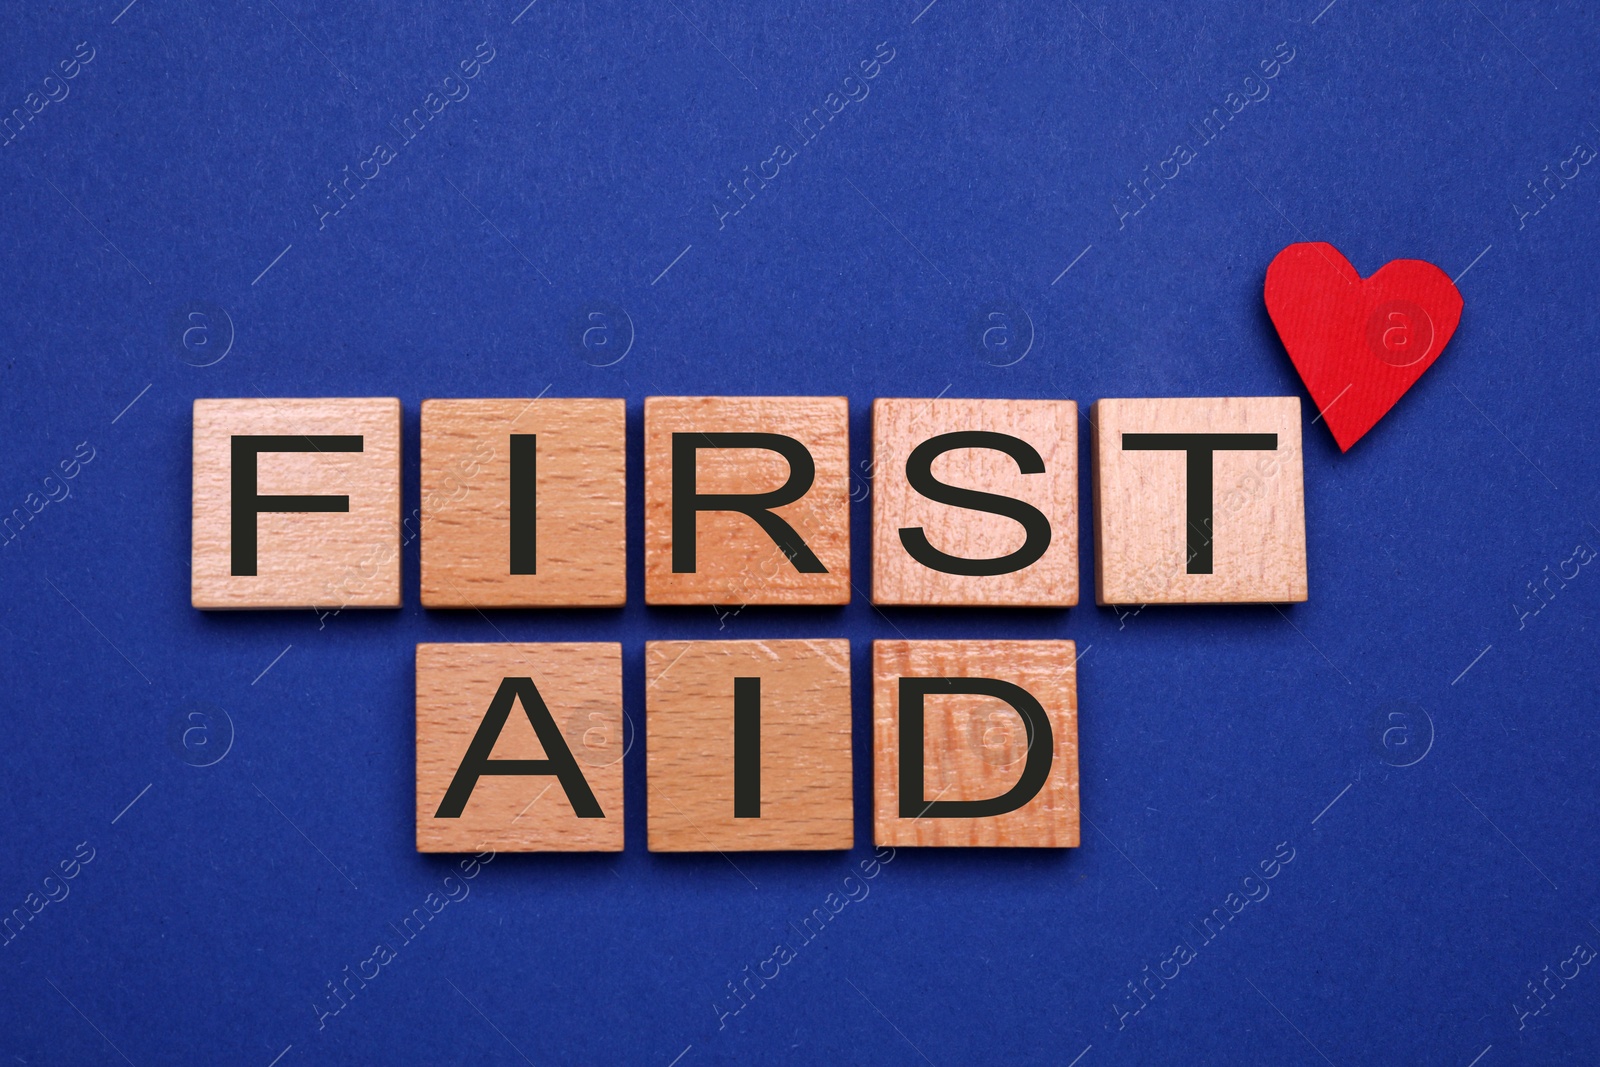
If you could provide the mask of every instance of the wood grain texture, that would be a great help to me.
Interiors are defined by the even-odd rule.
[[[619,399],[552,399],[427,399],[421,413],[421,600],[426,607],[621,606],[626,600],[625,467],[625,403]],[[510,556],[511,435],[536,435],[536,572],[512,575]]]
[[[1079,844],[1079,793],[1077,719],[1076,653],[1073,641],[894,641],[874,641],[874,842],[880,846],[1074,847]],[[1050,770],[1043,786],[1031,801],[1012,811],[984,818],[901,817],[899,790],[899,679],[921,677],[986,678],[1010,682],[1026,690],[1042,705],[1050,724],[1053,745]],[[924,800],[980,800],[1002,796],[1019,781],[1029,748],[1022,718],[1007,702],[992,696],[951,693],[927,696],[924,703]]]
[[[846,604],[850,598],[848,463],[848,409],[844,397],[650,397],[645,404],[645,600],[651,604]],[[672,572],[672,437],[673,433],[766,432],[791,436],[807,447],[815,464],[815,480],[805,496],[773,512],[790,524],[823,565],[827,573],[801,573],[766,532],[751,517],[735,512],[702,511],[697,519],[696,570],[692,573]],[[774,491],[789,481],[789,464],[781,455],[763,448],[708,448],[698,451],[696,482],[699,493],[754,493]]]
[[[193,521],[191,598],[194,607],[203,609],[397,607],[401,604],[400,565],[401,407],[395,398],[332,398],[324,399],[197,399],[193,409]],[[348,513],[265,513],[257,516],[257,575],[232,574],[232,438],[237,435],[361,435],[362,452],[260,452],[257,462],[257,492],[261,495],[343,495],[349,498]]]
[[[1300,401],[1296,396],[1168,399],[1102,399],[1091,410],[1096,551],[1096,600],[1101,605],[1300,602],[1308,597]],[[1212,464],[1212,574],[1189,574],[1186,455],[1183,451],[1130,451],[1122,447],[1124,433],[1275,433],[1277,451],[1215,451]]]
[[[878,604],[937,605],[1071,606],[1078,602],[1078,466],[1077,405],[1070,400],[1050,401],[877,399],[873,408],[873,602]],[[994,559],[1023,546],[1026,534],[1019,523],[1005,516],[937,503],[911,487],[905,468],[913,449],[936,436],[968,430],[995,432],[1017,438],[1032,446],[1044,463],[1044,473],[1022,474],[1014,457],[992,448],[960,448],[945,453],[933,461],[930,471],[939,483],[1015,498],[1036,507],[1051,523],[1051,541],[1043,556],[1020,570],[998,575],[964,575],[944,573],[923,565],[906,550],[900,535],[901,528],[920,527],[934,549],[967,559]]]
[[[853,847],[851,716],[849,641],[843,640],[777,640],[773,641],[659,641],[646,644],[648,784],[648,848],[653,851],[818,850]],[[735,678],[760,678],[760,815],[756,818],[735,816],[734,731]]]
[[[509,851],[621,851],[624,843],[623,758],[626,743],[621,688],[621,647],[615,643],[479,643],[416,645],[416,836],[418,852]],[[560,781],[552,775],[486,775],[479,778],[459,818],[436,818],[442,801],[504,678],[531,678],[605,817],[579,818]],[[492,752],[492,759],[544,759],[546,754],[520,702],[514,704]]]

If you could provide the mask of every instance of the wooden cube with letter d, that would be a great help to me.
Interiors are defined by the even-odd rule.
[[[1075,644],[1071,641],[976,640],[938,641],[899,640],[874,642],[874,771],[875,843],[880,846],[980,846],[1069,847],[1079,845],[1079,794]]]

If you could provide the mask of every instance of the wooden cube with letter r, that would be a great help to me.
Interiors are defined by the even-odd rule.
[[[738,605],[751,604],[847,604],[850,598],[848,405],[844,397],[648,397],[645,406],[645,599],[650,604]]]

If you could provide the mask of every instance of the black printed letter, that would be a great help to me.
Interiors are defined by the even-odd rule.
[[[508,677],[503,679],[436,813],[435,818],[460,818],[480,775],[556,775],[578,818],[604,818],[604,814],[531,678]],[[508,719],[513,703],[519,699],[546,755],[546,759],[491,759],[490,754]]]
[[[1020,808],[1034,798],[1046,782],[1053,762],[1053,733],[1045,710],[1028,691],[1013,683],[996,679],[956,677],[899,678],[899,813],[901,818],[976,818],[1000,815]],[[1017,783],[1003,795],[983,800],[927,800],[924,795],[924,698],[941,694],[974,694],[994,697],[1009,703],[1022,718],[1026,733],[1028,755]]]
[[[967,448],[991,448],[1013,457],[1022,474],[1040,474],[1046,470],[1041,456],[1030,444],[1014,436],[990,431],[961,431],[935,436],[915,447],[906,463],[906,476],[911,487],[928,498],[942,504],[1005,516],[1021,524],[1026,534],[1022,547],[1001,557],[972,559],[950,555],[932,547],[921,527],[901,528],[898,534],[909,555],[928,568],[945,573],[972,576],[993,576],[1024,569],[1040,559],[1051,543],[1052,533],[1048,518],[1032,505],[1010,497],[947,485],[935,479],[930,469],[934,460],[945,452]]]
[[[257,572],[257,515],[263,513],[341,513],[349,511],[349,497],[345,495],[295,495],[261,496],[257,493],[258,454],[264,452],[364,452],[364,437],[360,435],[233,435],[231,439],[231,575],[236,576],[255,576]]]
[[[681,432],[672,434],[672,572],[693,574],[696,570],[696,532],[698,511],[736,511],[756,520],[800,573],[827,573],[826,568],[789,524],[771,510],[795,502],[811,488],[816,473],[813,457],[801,442],[786,435],[762,432]],[[790,475],[784,486],[770,492],[745,494],[698,494],[695,487],[696,452],[701,448],[761,448],[777,452],[789,462]]]
[[[537,434],[511,434],[509,449],[510,476],[509,495],[509,543],[510,575],[536,575],[536,508]]]
[[[1187,458],[1187,574],[1213,574],[1213,452],[1219,450],[1277,450],[1278,436],[1270,433],[1123,433],[1122,445],[1125,450],[1185,451]]]
[[[759,818],[761,802],[760,677],[736,677],[734,683],[734,818]]]

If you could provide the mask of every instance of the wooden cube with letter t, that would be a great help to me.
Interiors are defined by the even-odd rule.
[[[400,402],[393,398],[330,398],[326,399],[197,399],[193,405],[192,604],[201,609],[392,607],[400,606]]]
[[[646,648],[646,721],[648,777],[648,846],[651,851],[813,850],[848,849],[853,845],[850,652],[847,640],[648,641]]]
[[[848,408],[844,397],[649,397],[645,403],[645,599],[648,604],[846,604],[850,598],[848,466]]]
[[[620,851],[623,847],[623,756],[627,747],[621,690],[621,649],[617,643],[482,643],[478,644],[418,644],[416,651],[416,845],[419,852],[515,851]]]
[[[1036,606],[1067,607],[1078,602],[1078,521],[1077,404],[1068,400],[877,399],[873,408],[873,602],[879,604]]]
[[[1075,642],[1054,640],[874,641],[874,841],[879,846],[971,846],[1070,847],[1079,845],[1079,795]]]
[[[1232,397],[1226,398],[1102,399],[1091,410],[1096,541],[1096,600],[1101,605],[1298,602],[1307,600],[1307,559],[1299,397]]]
[[[428,607],[620,606],[625,602],[625,419],[622,399],[431,399],[423,402],[421,418],[421,600]]]

